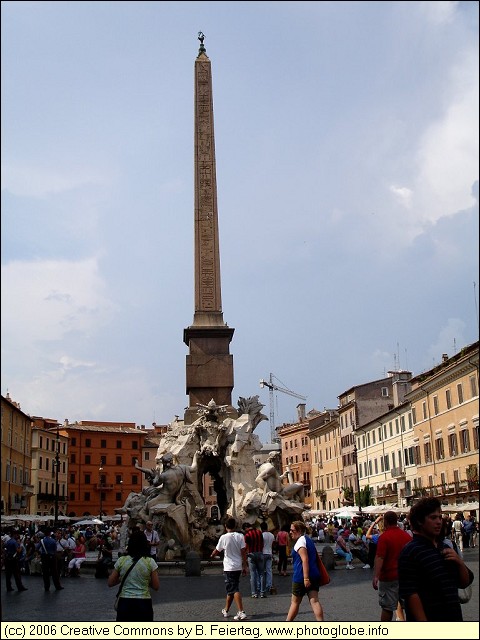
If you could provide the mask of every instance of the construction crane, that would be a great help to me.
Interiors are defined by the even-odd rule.
[[[305,401],[307,397],[292,391],[286,387],[275,384],[274,379],[278,382],[282,384],[280,380],[270,373],[268,382],[262,378],[260,381],[260,387],[262,388],[266,387],[269,389],[270,401],[270,435],[271,443],[278,442],[278,437],[276,433],[274,409],[274,391],[278,391]]]

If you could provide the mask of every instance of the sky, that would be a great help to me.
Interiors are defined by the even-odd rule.
[[[417,376],[478,339],[478,79],[478,2],[12,2],[1,2],[2,199],[1,204],[1,389],[28,414],[56,419],[114,421],[166,424],[184,412],[186,355],[182,331],[194,321],[193,233],[194,67],[200,30],[212,64],[223,318],[235,331],[231,345],[235,382],[232,401],[258,394],[267,417],[273,407],[275,426],[297,420],[297,397],[278,391],[272,395],[258,383],[263,378],[306,398],[306,410],[338,407],[338,395],[355,386],[386,377],[391,370],[407,369]],[[256,431],[263,443],[270,440],[270,422],[262,422]]]

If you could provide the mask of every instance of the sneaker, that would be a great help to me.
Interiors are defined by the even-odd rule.
[[[365,569],[369,569],[371,568],[369,564],[366,564],[361,568]]]
[[[351,565],[346,565],[346,569],[350,570],[354,570],[352,569],[356,568]]]
[[[251,598],[258,598],[258,595],[255,593],[251,595]]]
[[[260,596],[260,598],[265,598],[267,597],[265,593],[261,593]]]
[[[234,616],[234,620],[243,620],[247,619],[247,616],[245,612],[243,611],[238,611],[238,613]]]
[[[230,617],[229,616],[229,614],[227,610],[226,609],[222,609],[222,612],[221,612],[224,618]]]

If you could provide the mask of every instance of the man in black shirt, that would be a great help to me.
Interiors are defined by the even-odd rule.
[[[435,498],[423,498],[410,509],[409,519],[414,533],[413,540],[406,545],[400,553],[398,567],[400,596],[404,601],[407,621],[463,621],[462,612],[458,596],[458,588],[466,588],[473,580],[473,575],[458,554],[439,539],[442,523],[441,502]]]

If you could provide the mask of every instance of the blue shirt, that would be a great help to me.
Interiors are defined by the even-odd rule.
[[[309,572],[308,576],[312,582],[319,582],[320,576],[317,564],[317,551],[314,543],[309,536],[303,534],[297,541],[292,550],[293,572],[293,582],[303,583],[304,580],[302,559],[297,550],[302,547],[306,547],[308,556]]]
[[[41,555],[49,555],[54,556],[56,552],[57,544],[56,546],[56,541],[49,536],[45,536],[38,544],[38,549]]]

